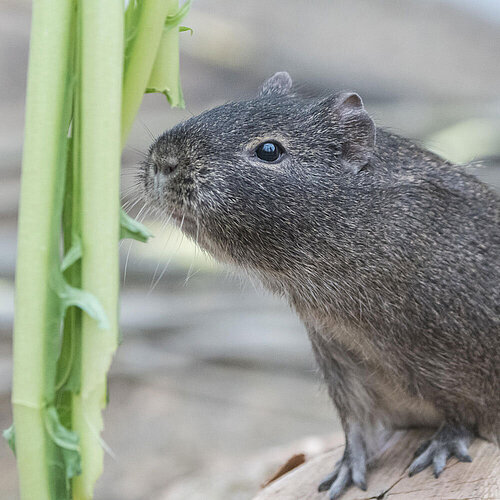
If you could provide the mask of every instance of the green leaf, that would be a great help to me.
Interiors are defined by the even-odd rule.
[[[77,307],[85,312],[97,322],[100,329],[109,330],[109,322],[104,309],[97,298],[92,294],[84,290],[72,286],[67,283],[59,269],[55,268],[50,277],[52,287],[59,299],[59,312],[61,320],[64,316],[65,312],[68,307],[73,306]]]
[[[12,424],[9,428],[4,430],[2,434],[4,438],[8,443],[9,446],[15,455],[16,452],[15,445],[15,431],[14,424]]]
[[[120,239],[129,238],[134,239],[141,242],[147,242],[149,238],[153,236],[147,228],[142,224],[132,218],[121,209],[120,214]]]
[[[186,26],[179,26],[179,32],[183,32],[190,31],[191,33],[192,36],[194,32],[193,29]]]
[[[175,13],[171,15],[167,15],[165,23],[165,28],[171,29],[180,24],[180,23],[185,17],[189,11],[191,6],[192,0],[187,0]]]
[[[63,310],[71,306],[76,306],[84,311],[98,323],[99,328],[105,330],[109,329],[109,321],[103,308],[98,299],[90,293],[84,290],[70,286],[65,281],[63,286],[58,293],[62,303]]]
[[[61,270],[64,271],[77,261],[82,257],[82,244],[81,239],[78,235],[73,235],[72,240],[72,245],[65,255],[62,262],[61,266]]]
[[[77,434],[63,426],[59,420],[59,416],[55,407],[51,405],[47,407],[45,414],[45,427],[54,444],[60,449],[62,461],[60,465],[64,468],[66,481],[66,490],[70,491],[70,480],[81,473],[81,461],[79,443],[79,438]]]

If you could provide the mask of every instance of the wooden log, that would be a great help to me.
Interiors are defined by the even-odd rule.
[[[341,496],[341,500],[366,500],[371,499],[400,500],[500,500],[500,449],[492,444],[477,438],[470,447],[470,454],[473,459],[473,463],[460,463],[454,458],[450,459],[440,477],[435,479],[430,467],[413,477],[408,476],[408,467],[419,444],[430,437],[431,432],[414,430],[395,434],[385,450],[369,469],[367,479],[369,489],[365,492],[355,487],[351,487]],[[253,500],[325,500],[329,498],[326,492],[318,493],[317,486],[326,475],[332,471],[335,463],[341,458],[343,451],[343,437],[339,436],[332,450],[311,459],[270,483]]]

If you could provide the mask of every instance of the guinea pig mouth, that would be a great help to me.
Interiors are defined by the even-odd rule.
[[[173,223],[178,227],[187,235],[194,238],[198,237],[200,226],[196,212],[193,206],[191,183],[188,178],[176,176],[174,171],[168,175],[154,167],[154,163],[150,160],[142,164],[142,177],[144,198],[153,211],[168,223]]]
[[[184,209],[184,210],[177,207],[174,207],[171,213],[170,217],[173,222],[185,233],[190,236],[197,238],[199,233],[200,225],[198,220],[195,216]]]

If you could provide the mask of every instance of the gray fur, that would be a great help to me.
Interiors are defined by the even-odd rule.
[[[277,72],[270,78],[263,83],[258,93],[258,97],[261,97],[273,95],[285,95],[289,93],[292,87],[292,81],[289,74],[286,72]]]
[[[229,262],[259,277],[266,287],[286,298],[306,325],[317,360],[348,437],[353,426],[360,430],[368,459],[382,446],[382,436],[394,429],[415,426],[460,426],[497,443],[500,436],[500,245],[499,196],[463,168],[450,163],[406,139],[375,127],[356,93],[340,93],[326,99],[307,99],[290,94],[290,79],[280,74],[265,83],[256,99],[223,105],[178,125],[155,141],[140,173],[145,199],[160,213],[175,220],[203,248],[222,261]],[[271,139],[280,143],[287,152],[278,163],[264,163],[255,156],[256,145]],[[442,452],[436,467],[442,466]],[[362,473],[355,480],[363,484]],[[345,476],[345,485],[353,479]]]

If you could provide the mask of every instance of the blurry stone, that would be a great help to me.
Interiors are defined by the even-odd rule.
[[[0,217],[11,217],[13,218],[17,216],[20,187],[20,183],[17,174],[15,178],[2,179],[0,183]]]
[[[5,332],[9,332],[9,336],[13,324],[14,310],[14,282],[0,278],[0,340],[5,333]]]
[[[200,476],[180,478],[151,500],[247,500],[255,495],[259,490],[263,481],[281,467],[284,461],[294,456],[303,456],[305,460],[310,460],[323,453],[342,442],[343,436],[336,435],[325,437],[313,437],[305,438],[286,445],[266,450],[237,463],[231,462],[220,462],[213,464]]]
[[[16,234],[17,232],[17,226],[15,221],[3,221],[0,224],[0,277],[13,279],[14,275],[16,258],[17,238]]]
[[[12,377],[13,363],[11,357],[12,353],[9,349],[10,352],[6,353],[2,353],[0,360],[0,395],[10,394],[11,387],[12,383]],[[3,346],[0,350],[4,351]],[[4,429],[0,429],[0,433]]]
[[[338,420],[334,417],[326,392],[318,393],[319,381],[314,377],[303,377],[298,370],[296,375],[258,371],[196,362],[160,368],[139,374],[113,374],[110,380],[110,403],[105,415],[104,439],[116,457],[105,456],[104,474],[98,484],[96,498],[107,500],[150,500],[161,491],[183,478],[205,477],[215,464],[239,464],[260,450],[282,445],[305,435],[332,432],[339,429]],[[248,492],[253,494],[262,482],[278,466],[274,464],[264,474],[249,480],[253,488]],[[115,366],[121,365],[120,357],[131,355],[119,348]]]

